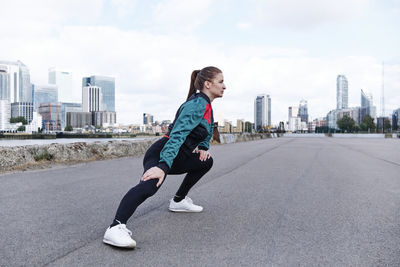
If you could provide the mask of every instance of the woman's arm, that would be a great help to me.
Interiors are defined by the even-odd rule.
[[[175,121],[174,126],[170,133],[169,139],[162,150],[160,154],[160,163],[156,166],[162,169],[166,174],[171,167],[172,163],[176,156],[180,148],[192,130],[199,125],[203,117],[205,109],[207,102],[205,99],[199,97],[187,102],[183,105],[180,113],[178,117]]]

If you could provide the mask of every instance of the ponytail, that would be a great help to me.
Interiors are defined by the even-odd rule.
[[[194,94],[195,94],[197,90],[195,86],[195,81],[199,72],[201,71],[199,70],[194,70],[191,75],[191,78],[189,91],[188,93],[187,100]]]
[[[223,72],[219,69],[215,67],[209,66],[210,67],[206,67],[201,70],[195,70],[192,72],[190,86],[188,94],[187,100],[194,94],[195,94],[197,90],[203,90],[204,82],[206,81],[210,81],[215,78],[215,77],[218,73],[222,73]]]

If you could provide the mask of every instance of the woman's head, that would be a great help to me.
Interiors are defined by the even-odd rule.
[[[191,79],[190,87],[187,99],[189,99],[192,94],[196,93],[196,90],[199,90],[206,94],[210,97],[210,95],[213,96],[211,100],[217,97],[222,97],[223,91],[225,89],[225,85],[223,83],[223,78],[222,71],[215,67],[210,66],[204,68],[200,70],[195,70],[192,72]]]

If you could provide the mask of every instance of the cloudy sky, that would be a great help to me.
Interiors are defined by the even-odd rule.
[[[223,98],[213,101],[213,109],[235,124],[237,118],[253,121],[254,98],[259,94],[270,94],[272,101],[272,119],[275,124],[286,119],[288,106],[297,105],[302,98],[308,100],[309,112],[312,119],[325,116],[328,111],[336,107],[336,78],[338,74],[346,75],[349,82],[349,106],[360,106],[360,89],[370,92],[379,112],[382,82],[382,62],[385,62],[385,106],[387,115],[400,106],[400,1],[396,0],[301,0],[249,0],[245,1],[215,0],[149,0],[145,1],[127,0],[26,0],[0,1],[0,60],[20,60],[30,68],[32,83],[45,84],[48,78],[48,68],[55,66],[73,72],[73,92],[60,92],[60,101],[81,101],[81,78],[87,75],[107,75],[116,77],[116,106],[118,123],[142,123],[142,113],[154,114],[155,120],[173,119],[176,110],[186,97],[192,70],[213,64],[223,70],[227,88]]]

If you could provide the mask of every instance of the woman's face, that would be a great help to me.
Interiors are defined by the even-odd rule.
[[[213,98],[218,98],[223,96],[224,91],[226,88],[226,87],[224,83],[224,78],[222,73],[218,73],[214,79],[206,84],[206,86],[209,92]]]

